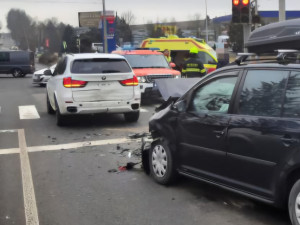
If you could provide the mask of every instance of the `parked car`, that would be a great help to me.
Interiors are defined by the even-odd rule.
[[[179,71],[172,69],[171,65],[175,66],[174,63],[169,64],[166,59],[164,55],[160,52],[151,50],[137,50],[134,49],[132,50],[116,51],[112,52],[116,54],[123,55],[127,59],[139,81],[141,93],[142,93],[142,98],[147,97],[147,95],[151,94],[155,91],[158,91],[156,86],[155,81],[161,79],[168,79],[181,78],[181,74]]]
[[[288,208],[291,220],[294,225],[300,225],[300,69],[300,65],[281,61],[281,63],[259,63],[224,67],[206,76],[177,101],[157,113],[150,119],[149,128],[154,139],[150,150],[143,152],[143,160],[155,181],[161,184],[168,184],[175,180],[178,174],[206,182],[263,202],[274,206]],[[150,163],[145,163],[148,157]]]
[[[46,68],[39,70],[35,72],[34,73],[32,77],[33,83],[33,84],[37,84],[41,86],[45,87],[48,81],[51,77],[51,75],[46,75],[43,73],[47,70],[48,70],[52,71],[50,72],[53,73],[56,66],[56,64],[55,64],[49,68]]]
[[[0,51],[0,74],[11,74],[15,77],[25,77],[27,73],[28,74],[32,74],[35,70],[35,65],[34,54],[33,52],[21,51]]]
[[[126,121],[130,122],[134,122],[138,120],[140,111],[140,91],[138,87],[138,81],[126,59],[122,55],[106,54],[88,53],[86,54],[77,54],[67,55],[60,59],[52,75],[47,84],[47,109],[49,114],[56,113],[57,125],[61,126],[65,124],[68,115],[103,113],[123,113]],[[50,69],[44,74],[51,74]]]

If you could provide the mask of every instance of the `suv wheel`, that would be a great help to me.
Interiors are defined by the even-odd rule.
[[[13,77],[23,77],[23,73],[21,69],[16,68],[14,69],[13,69],[12,73]]]
[[[52,107],[50,103],[49,97],[47,93],[47,101],[46,99],[47,103],[47,110],[48,114],[55,114],[55,112]]]
[[[63,116],[60,112],[58,104],[56,99],[55,98],[56,112],[56,122],[57,126],[64,126],[65,124],[65,116]]]
[[[149,152],[149,164],[151,176],[153,177],[155,181],[161,184],[166,185],[172,183],[175,179],[177,174],[176,171],[175,166],[174,159],[170,150],[168,146],[165,142],[166,141],[156,141],[152,143],[151,148]]]
[[[134,112],[124,113],[124,117],[127,122],[137,122],[139,118],[140,112],[141,111],[138,111]]]
[[[291,221],[293,225],[300,225],[300,180],[298,180],[293,186],[290,192],[288,204],[288,208]]]

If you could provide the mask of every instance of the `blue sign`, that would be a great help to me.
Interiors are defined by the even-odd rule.
[[[115,17],[110,16],[106,18],[107,30],[107,48],[109,53],[110,53],[115,50],[116,50],[115,30]],[[102,35],[103,39],[104,41],[104,34],[103,29],[102,30]],[[102,25],[102,29],[104,27],[104,25],[103,23]],[[102,20],[102,23],[105,21],[103,20]],[[105,43],[103,40],[104,44],[105,45]],[[105,46],[104,47],[105,50]]]

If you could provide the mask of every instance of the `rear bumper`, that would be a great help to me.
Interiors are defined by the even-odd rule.
[[[72,115],[77,114],[87,114],[108,113],[124,113],[129,112],[138,111],[140,107],[140,98],[139,100],[117,101],[111,101],[89,102],[84,102],[62,103],[60,107],[61,114],[68,114]]]

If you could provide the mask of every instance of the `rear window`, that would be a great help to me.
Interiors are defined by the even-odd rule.
[[[83,73],[83,74],[104,73],[126,73],[131,72],[131,68],[130,67],[126,61],[122,59],[100,59],[96,58],[98,59],[85,59],[75,60],[73,63],[71,70],[72,73],[79,74]]]

